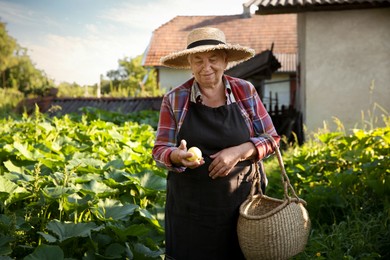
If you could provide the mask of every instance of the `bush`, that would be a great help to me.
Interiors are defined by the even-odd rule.
[[[296,258],[299,259],[309,259],[316,257],[330,259],[360,259],[389,258],[390,254],[388,250],[390,243],[390,155],[390,126],[374,129],[369,131],[355,130],[349,135],[339,132],[318,133],[313,140],[308,141],[301,147],[289,147],[283,154],[286,170],[291,182],[299,196],[308,202],[307,207],[313,224],[311,236],[306,251]],[[268,196],[277,196],[283,194],[281,188],[277,185],[280,181],[280,174],[279,167],[274,158],[266,162],[269,178]]]
[[[50,118],[37,112],[31,117],[25,116],[18,120],[9,118],[1,120],[0,139],[0,255],[14,258],[39,259],[53,255],[57,258],[89,259],[98,258],[121,259],[161,259],[164,249],[163,213],[165,197],[165,171],[157,167],[150,156],[156,130],[145,122],[157,125],[158,113],[145,112],[129,115],[89,110],[85,110],[84,114]],[[306,201],[312,224],[311,234],[305,251],[293,258],[298,259],[388,259],[390,242],[390,125],[366,131],[358,129],[349,134],[341,132],[320,132],[301,146],[294,146],[282,151],[287,173],[298,195]],[[280,183],[280,170],[275,156],[264,160],[269,180],[267,195],[281,198],[283,193]]]
[[[130,122],[125,122],[120,125],[95,119],[89,120],[82,116],[79,121],[72,120],[67,116],[60,118],[49,118],[37,112],[33,117],[24,116],[21,120],[5,119],[1,120],[0,138],[0,254],[19,259],[48,259],[49,255],[57,258],[90,259],[100,258],[119,259],[159,259],[163,251],[164,232],[162,223],[165,198],[165,172],[156,167],[151,155],[155,135],[152,126]]]
[[[0,118],[4,118],[9,116],[10,114],[14,114],[14,111],[18,103],[24,99],[24,94],[16,89],[12,88],[0,88],[0,100],[2,100],[0,106]]]

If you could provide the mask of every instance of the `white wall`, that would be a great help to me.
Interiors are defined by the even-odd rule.
[[[269,102],[268,100],[269,96],[269,92],[272,91],[272,97],[275,98],[275,93],[278,92],[279,108],[283,105],[287,107],[289,106],[290,98],[290,91],[289,74],[273,74],[272,79],[265,82],[264,103],[268,106]],[[180,70],[174,69],[160,68],[159,76],[160,78],[160,88],[167,91],[175,87],[180,85],[192,77],[192,74],[190,70]],[[273,101],[273,105],[275,105],[275,101]]]
[[[362,123],[361,111],[367,112],[371,106],[370,102],[377,102],[390,113],[390,8],[385,9],[376,9],[305,13],[299,14],[298,21],[299,56],[301,68],[301,98],[305,99],[302,109],[305,123],[309,131],[314,131],[323,126],[323,121],[332,122],[332,117],[336,117],[343,121],[346,131]],[[370,95],[370,86],[375,80],[375,87]]]
[[[184,83],[192,77],[192,74],[190,70],[186,70],[172,69],[162,67],[159,70],[160,88],[164,90],[169,90]]]

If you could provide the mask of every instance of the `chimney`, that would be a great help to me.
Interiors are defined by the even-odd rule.
[[[250,7],[251,6],[244,3],[242,4],[243,6],[243,12],[242,17],[245,18],[251,18]]]

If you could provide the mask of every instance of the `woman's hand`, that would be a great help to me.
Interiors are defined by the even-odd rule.
[[[227,176],[236,164],[240,161],[255,158],[257,151],[252,142],[247,142],[240,145],[224,149],[210,156],[213,160],[209,167],[209,176],[214,179],[218,177],[223,177]]]
[[[203,159],[194,161],[189,161],[188,158],[193,157],[192,153],[187,152],[187,144],[185,140],[181,140],[179,147],[175,150],[171,152],[170,157],[172,163],[176,166],[182,166],[186,167],[191,168],[191,169],[196,168],[204,164],[205,163]]]

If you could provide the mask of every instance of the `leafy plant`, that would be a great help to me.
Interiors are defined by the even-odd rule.
[[[19,119],[2,119],[0,133],[0,255],[5,259],[62,259],[161,259],[164,249],[163,217],[165,194],[165,171],[157,167],[151,158],[155,129],[148,124],[141,123],[152,119],[157,125],[155,114],[148,118],[148,112],[130,115],[92,110],[76,115],[49,118],[37,111],[33,117],[24,116]],[[390,243],[390,127],[387,122],[386,127],[354,130],[350,135],[342,131],[330,132],[320,131],[302,146],[293,146],[283,151],[283,157],[290,180],[299,196],[308,202],[307,208],[312,222],[312,230],[306,250],[293,259],[386,259],[390,257],[388,250]],[[267,196],[282,197],[279,166],[275,157],[271,157],[265,161],[269,182]]]
[[[39,259],[44,255],[57,254],[66,258],[80,259],[84,257],[88,259],[100,258],[119,259],[128,258],[157,259],[163,252],[163,236],[162,213],[165,197],[165,171],[156,167],[151,155],[155,133],[151,126],[128,121],[120,125],[85,116],[78,120],[71,120],[69,116],[49,118],[37,111],[33,117],[24,116],[21,120],[3,119],[0,137],[0,227],[0,253],[14,258]]]
[[[365,259],[386,258],[390,257],[388,250],[390,243],[390,132],[390,126],[380,128],[375,128],[368,131],[356,129],[350,134],[342,132],[320,132],[302,146],[291,147],[283,152],[286,170],[291,182],[300,197],[307,201],[307,206],[313,225],[310,241],[306,251],[296,259],[310,259],[314,258],[333,259]],[[274,158],[266,162],[269,178],[268,195],[278,197],[282,194],[282,188],[277,185],[280,181],[279,167]]]
[[[129,121],[136,122],[140,124],[145,124],[149,125],[153,127],[153,129],[157,129],[157,127],[159,116],[159,111],[149,110],[144,110],[126,114],[124,113],[108,111],[99,109],[92,107],[85,107],[80,109],[80,113],[74,113],[69,115],[70,118],[75,121],[85,120],[90,121],[99,120],[107,122],[111,122],[115,124],[120,125],[124,123]]]

